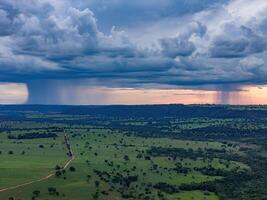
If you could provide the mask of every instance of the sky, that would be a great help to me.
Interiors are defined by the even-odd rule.
[[[132,1],[118,0],[0,0],[0,104],[93,104],[161,104],[174,103],[197,104],[211,103],[218,104],[267,104],[267,0],[151,0],[147,1],[139,0]]]

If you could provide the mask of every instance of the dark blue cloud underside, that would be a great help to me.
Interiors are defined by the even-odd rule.
[[[261,0],[256,0],[255,3],[262,3],[262,7],[252,8],[251,13],[243,14],[242,9],[246,6],[247,0],[219,1],[199,0],[153,0],[146,2],[139,0],[134,1],[114,0],[98,0],[87,2],[81,1],[45,0],[41,1],[29,0],[0,0],[0,81],[24,82],[28,83],[34,80],[63,79],[97,79],[109,85],[109,80],[115,80],[119,86],[129,86],[138,87],[146,84],[155,85],[189,85],[247,83],[266,84],[267,69],[266,65],[267,33],[267,8],[267,3]],[[140,38],[132,37],[138,33]],[[132,33],[123,32],[123,28]],[[231,9],[237,9],[233,13]],[[149,42],[145,40],[154,40]],[[115,24],[116,28],[112,28]]]

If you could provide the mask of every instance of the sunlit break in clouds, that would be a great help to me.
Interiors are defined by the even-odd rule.
[[[19,104],[26,103],[27,101],[28,96],[28,92],[27,88],[25,84],[20,84],[4,83],[0,83],[0,104]]]
[[[196,104],[212,103],[229,104],[266,104],[267,66],[267,0],[261,0],[170,0],[130,1],[120,0],[112,1],[92,0],[88,1],[76,0],[0,0],[0,103],[61,104],[153,104],[175,103]]]

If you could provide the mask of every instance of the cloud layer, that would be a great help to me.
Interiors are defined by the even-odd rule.
[[[0,0],[0,81],[23,82],[30,84],[33,80],[52,79],[98,79],[104,85],[109,86],[111,81],[119,87],[140,87],[166,85],[178,86],[185,85],[195,86],[209,84],[267,84],[267,74],[267,0],[262,0],[251,1],[247,0],[214,1],[186,0],[177,1],[171,0],[155,0],[147,2],[141,1],[127,2],[120,0],[107,0],[85,2],[80,0],[73,1],[69,0],[19,0]]]

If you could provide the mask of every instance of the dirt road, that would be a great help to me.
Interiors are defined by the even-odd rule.
[[[37,180],[31,181],[21,184],[13,186],[8,187],[6,188],[0,189],[0,192],[3,192],[12,190],[20,188],[25,186],[44,181],[54,176],[56,171],[57,170],[54,170],[49,173],[49,174],[44,177],[41,178]],[[65,141],[66,147],[68,151],[68,154],[70,158],[65,162],[62,168],[62,169],[66,169],[71,163],[75,158],[74,154],[71,147],[68,135],[66,133],[64,137]]]

